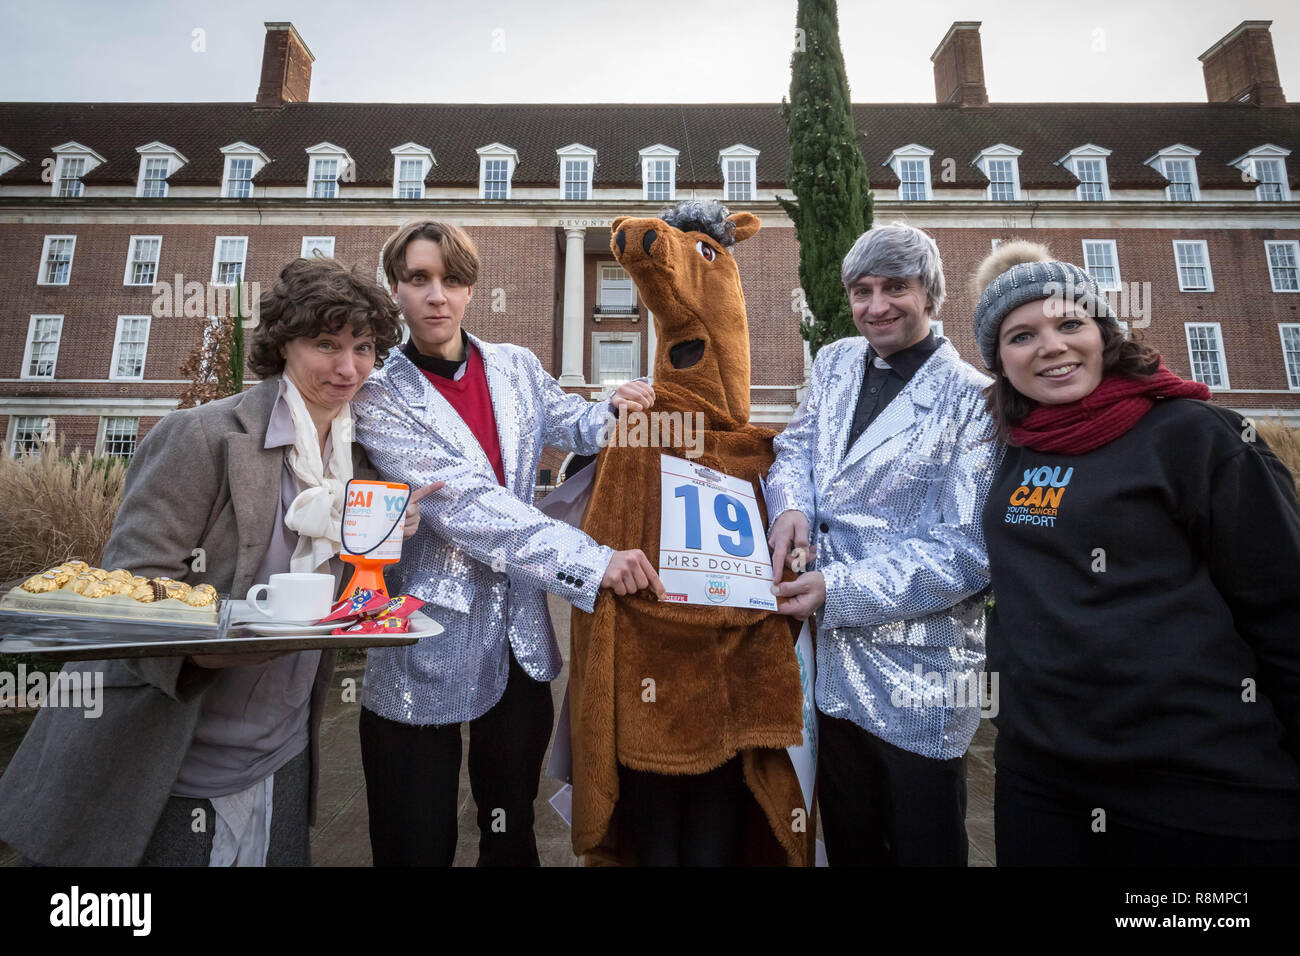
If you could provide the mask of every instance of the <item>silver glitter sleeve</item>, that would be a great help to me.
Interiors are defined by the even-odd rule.
[[[595,455],[602,449],[606,425],[615,415],[610,401],[591,402],[575,394],[566,393],[554,378],[545,372],[539,361],[533,356],[535,381],[543,415],[542,444],[581,455]]]
[[[1000,449],[997,443],[986,441],[987,421],[978,408],[966,409],[966,417],[933,478],[937,485],[930,512],[908,530],[912,533],[893,542],[891,547],[851,561],[839,560],[821,564],[827,594],[821,622],[828,628],[873,626],[920,617],[954,606],[989,587],[988,559],[981,524],[981,509],[995,472]],[[950,641],[946,634],[919,629],[920,644],[930,637],[942,647]]]
[[[804,513],[811,531],[815,514],[815,497],[813,481],[813,453],[822,392],[822,388],[816,387],[819,373],[819,362],[815,360],[807,395],[796,411],[785,429],[776,436],[773,443],[775,458],[765,481],[765,495],[770,527],[782,513],[791,510],[798,510]]]
[[[601,580],[613,553],[574,527],[550,518],[497,482],[494,473],[468,458],[413,415],[410,410],[393,394],[373,390],[364,400],[353,403],[358,438],[383,478],[407,483],[414,489],[434,481],[446,481],[446,487],[421,501],[421,526],[459,548],[465,555],[499,573],[555,593],[586,611],[592,612]],[[453,587],[443,586],[456,610],[466,610],[473,599],[473,581],[464,578]]]

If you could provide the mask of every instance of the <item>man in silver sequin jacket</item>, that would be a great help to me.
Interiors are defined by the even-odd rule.
[[[828,856],[831,865],[966,865],[964,755],[980,718],[980,675],[984,661],[984,607],[990,572],[979,517],[1001,450],[991,440],[982,392],[990,380],[961,359],[951,343],[930,330],[946,292],[936,243],[919,229],[897,223],[865,232],[844,259],[842,275],[860,336],[829,343],[816,356],[807,397],[775,444],[777,456],[766,483],[774,566],[780,568],[796,548],[810,549],[814,569],[776,588],[782,612],[803,618],[816,613],[816,700],[820,714],[819,799]]]
[[[545,446],[594,455],[614,406],[636,410],[653,404],[653,390],[643,382],[625,383],[606,404],[565,393],[529,349],[479,340],[460,328],[480,270],[477,251],[465,231],[445,223],[413,222],[400,229],[386,244],[382,264],[410,329],[411,340],[371,377],[352,404],[357,436],[382,478],[421,487],[435,474],[447,487],[421,501],[421,530],[404,546],[402,560],[388,577],[389,593],[409,593],[429,604],[425,609],[445,630],[411,645],[368,651],[359,728],[375,865],[452,865],[457,842],[462,722],[469,722],[469,778],[478,813],[479,865],[538,865],[532,809],[554,716],[549,685],[562,664],[547,608],[548,591],[590,612],[601,586],[625,595],[646,586],[663,588],[642,551],[615,551],[532,507],[539,458]]]

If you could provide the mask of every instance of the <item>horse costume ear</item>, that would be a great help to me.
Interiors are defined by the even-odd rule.
[[[735,224],[734,240],[739,242],[749,238],[758,232],[760,228],[760,220],[755,215],[744,212],[738,212],[727,217],[729,221]]]

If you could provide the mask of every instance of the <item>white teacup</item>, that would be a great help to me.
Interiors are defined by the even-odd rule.
[[[273,621],[287,623],[315,623],[328,615],[332,606],[335,580],[333,575],[316,573],[282,573],[271,575],[267,584],[259,584],[252,587],[245,598],[249,607]],[[270,592],[265,605],[257,600],[263,590]]]

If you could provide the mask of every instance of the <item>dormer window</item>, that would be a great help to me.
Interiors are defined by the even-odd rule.
[[[1181,144],[1177,144],[1161,150],[1144,162],[1159,172],[1170,182],[1165,190],[1167,200],[1175,202],[1193,202],[1199,200],[1199,186],[1195,163],[1200,151]]]
[[[1018,159],[1023,151],[1005,144],[999,144],[981,152],[972,163],[988,178],[989,182],[986,198],[992,201],[1017,201],[1021,198],[1018,165]]]
[[[168,190],[168,177],[188,161],[177,151],[157,142],[136,149],[141,156],[141,163],[137,188],[137,196],[149,198],[165,198]]]
[[[83,194],[84,186],[81,178],[85,172],[85,159],[81,157],[65,157],[60,160],[57,180],[58,196],[64,198],[77,198]]]
[[[105,162],[104,158],[86,146],[75,142],[69,142],[53,148],[56,159],[55,178],[52,187],[52,195],[61,198],[81,198],[85,192],[82,178],[93,169]]]
[[[931,182],[929,161],[934,151],[914,143],[896,150],[882,165],[890,167],[900,181],[898,199],[906,201],[921,201],[931,199]]]
[[[137,182],[137,197],[150,198],[165,198],[168,190],[167,178],[188,161],[176,150],[160,142],[156,141],[136,149],[141,158]]]
[[[594,167],[596,163],[597,151],[578,143],[574,143],[556,150],[560,169],[560,198],[569,201],[584,201],[592,198]]]
[[[1112,151],[1093,144],[1087,144],[1068,153],[1057,161],[1057,165],[1062,165],[1080,181],[1076,189],[1076,198],[1081,201],[1104,201],[1110,198],[1108,181],[1107,158]]]
[[[309,170],[306,194],[308,198],[323,199],[333,199],[339,196],[339,180],[346,175],[349,182],[353,178],[348,172],[355,167],[352,158],[342,147],[326,142],[307,149]]]
[[[721,150],[718,159],[723,175],[723,199],[728,202],[738,202],[753,201],[756,196],[756,161],[760,151],[741,144],[735,144],[727,149]]]
[[[0,177],[23,162],[25,160],[16,153],[4,147],[0,147]]]
[[[479,199],[506,200],[510,198],[513,171],[518,162],[518,155],[515,150],[500,143],[494,143],[476,150],[480,160]]]
[[[643,186],[643,199],[650,201],[671,201],[675,199],[675,173],[679,151],[662,144],[657,144],[639,151],[641,162]]]
[[[261,150],[244,142],[237,142],[221,148],[225,158],[221,191],[222,198],[250,198],[253,193],[253,179],[270,160]]]
[[[432,153],[428,148],[412,142],[409,142],[390,151],[394,158],[393,199],[423,199],[425,195],[425,179],[436,161]]]
[[[1253,178],[1257,183],[1255,191],[1256,199],[1263,202],[1287,202],[1292,200],[1286,172],[1285,159],[1291,151],[1271,144],[1267,144],[1251,150],[1229,164],[1242,170],[1244,174]]]

